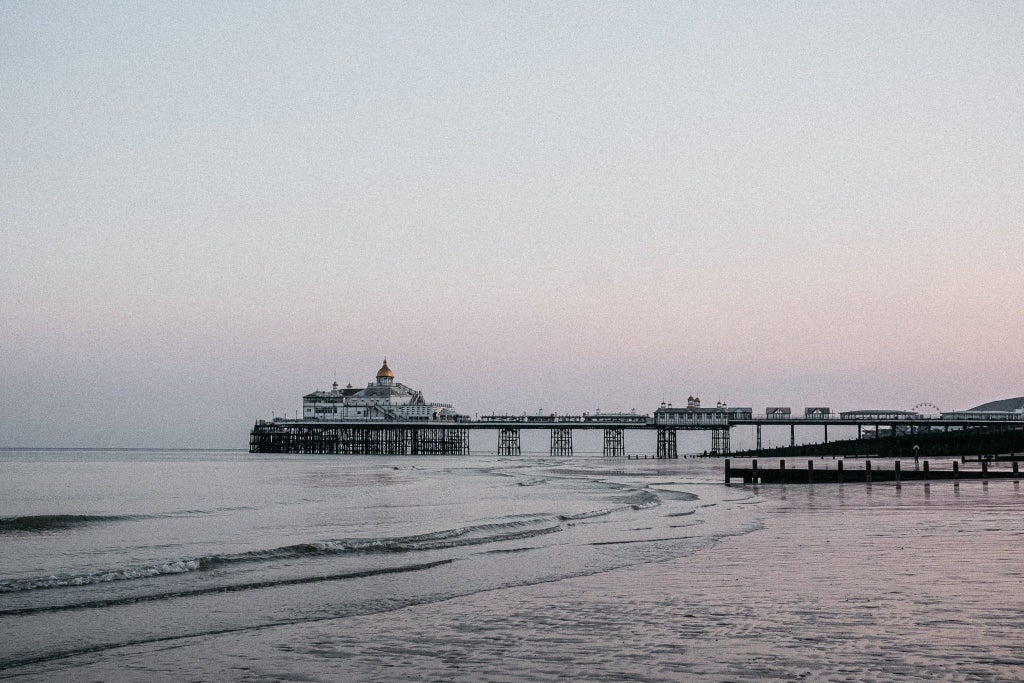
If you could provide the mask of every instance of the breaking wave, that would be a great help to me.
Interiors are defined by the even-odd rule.
[[[649,491],[643,490],[623,498],[623,502],[630,506],[635,510],[649,509],[658,506],[662,504],[662,498],[655,494]]]
[[[500,542],[528,538],[560,531],[563,527],[551,517],[541,516],[533,518],[507,522],[476,525],[405,537],[358,539],[340,539],[290,545],[272,549],[180,559],[152,565],[128,567],[104,571],[80,574],[66,574],[11,580],[0,583],[0,593],[7,593],[43,589],[80,586],[180,574],[236,564],[286,560],[312,556],[323,556],[362,553],[395,553],[432,550]]]

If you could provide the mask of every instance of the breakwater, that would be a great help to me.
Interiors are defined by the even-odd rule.
[[[1024,452],[1024,429],[998,425],[994,426],[982,426],[948,431],[922,432],[874,438],[864,438],[734,452],[733,457],[802,458],[821,456],[875,456],[885,458],[910,458],[917,457],[942,458],[968,456],[982,456],[997,453]]]
[[[881,467],[866,459],[861,466],[847,468],[843,460],[835,461],[833,468],[827,463],[821,463],[815,468],[815,460],[808,460],[805,468],[794,466],[781,459],[777,468],[759,466],[759,461],[753,458],[746,467],[733,467],[731,459],[725,459],[724,476],[726,485],[737,479],[746,484],[789,484],[899,482],[906,481],[1020,479],[1019,462],[1014,460],[1007,469],[993,469],[987,460],[980,460],[980,469],[962,469],[959,462],[953,461],[949,467],[933,468],[928,460],[913,463],[912,467],[904,468],[898,459],[889,467]]]

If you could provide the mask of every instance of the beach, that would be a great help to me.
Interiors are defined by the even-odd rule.
[[[546,460],[512,465],[521,476],[515,489],[545,488],[537,474],[559,479],[562,492],[590,481],[629,483],[638,490],[688,493],[695,498],[627,511],[619,524],[614,514],[583,518],[601,522],[518,539],[429,570],[378,575],[374,589],[395,602],[335,616],[310,608],[288,623],[260,622],[258,603],[279,604],[281,585],[202,605],[213,610],[248,609],[250,622],[161,637],[3,669],[1,676],[45,681],[57,674],[83,680],[494,680],[886,680],[1018,680],[1024,659],[1017,646],[1024,601],[1020,594],[1019,515],[1024,499],[1016,481],[990,482],[758,486],[725,486],[712,480],[721,462],[685,460],[664,464],[610,462],[583,458],[571,462]],[[354,604],[337,598],[351,580],[315,582],[315,593],[288,594],[325,605]],[[172,603],[198,604],[183,596],[159,605],[159,615],[174,614]]]

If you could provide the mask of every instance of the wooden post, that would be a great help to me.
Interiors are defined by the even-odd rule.
[[[924,472],[926,476],[926,478],[929,472],[929,462],[925,460],[923,464],[924,468]]]
[[[959,475],[959,464],[958,462],[954,460],[953,465],[953,477],[954,479],[958,479]]]
[[[866,459],[865,464],[865,472],[866,482],[869,483],[871,482],[871,461]]]
[[[785,460],[780,460],[779,479],[779,483],[785,483],[786,475],[786,467]]]
[[[813,460],[808,460],[808,483],[813,483]]]
[[[730,466],[730,459],[726,458],[725,461],[725,484],[729,484],[731,479]]]
[[[758,464],[756,459],[752,459],[752,484],[758,484]]]
[[[1018,461],[1014,460],[1012,464],[1012,470],[1014,475],[1014,479],[1017,479],[1019,475],[1019,465]]]
[[[895,480],[898,485],[901,480],[901,464],[898,460],[894,462],[894,466]]]
[[[988,461],[986,460],[982,460],[982,468],[983,478],[987,478],[988,470]]]
[[[838,483],[843,483],[844,462],[840,459],[837,464],[838,478]]]

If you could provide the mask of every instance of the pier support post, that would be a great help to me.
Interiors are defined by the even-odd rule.
[[[959,476],[959,464],[957,461],[953,461],[953,478],[958,480]]]
[[[625,455],[624,444],[624,430],[620,428],[604,429],[603,457],[622,457]]]
[[[572,456],[573,452],[572,443],[572,430],[569,428],[552,428],[550,431],[550,456]]]
[[[986,460],[982,460],[982,470],[983,478],[987,479],[988,469],[988,461]]]
[[[499,437],[498,456],[517,456],[521,455],[521,445],[520,430],[516,428],[500,428]]]
[[[757,459],[753,459],[751,465],[752,475],[752,479],[751,483],[756,485],[758,482],[758,464]]]
[[[790,427],[790,445],[791,447],[795,446],[795,425],[791,424]]]
[[[731,474],[730,459],[726,458],[725,461],[724,473],[725,479],[725,483],[729,484],[731,480]]]
[[[844,473],[844,463],[842,459],[837,462],[837,469],[838,483],[843,483]]]
[[[866,483],[871,483],[872,479],[871,473],[872,475],[871,461],[866,459],[865,464],[865,477]]]
[[[762,428],[761,424],[756,424],[756,450],[762,450]]]
[[[1017,479],[1019,478],[1019,464],[1017,461],[1013,461],[1012,466],[1012,470],[1014,477],[1012,478]]]
[[[895,481],[898,485],[901,480],[901,464],[898,459],[894,464],[894,472]]]
[[[807,465],[807,469],[808,483],[813,483],[814,479],[814,471],[813,460],[808,460]]]
[[[824,426],[824,442],[826,445],[829,441],[828,434],[828,426],[826,423]]]
[[[716,427],[712,429],[712,453],[717,455],[730,454],[730,427]]]
[[[675,428],[671,428],[659,427],[657,431],[657,448],[656,457],[659,459],[674,459],[678,458],[677,449],[677,436]]]
[[[784,484],[786,479],[786,465],[785,460],[780,460],[779,473],[779,482]]]

